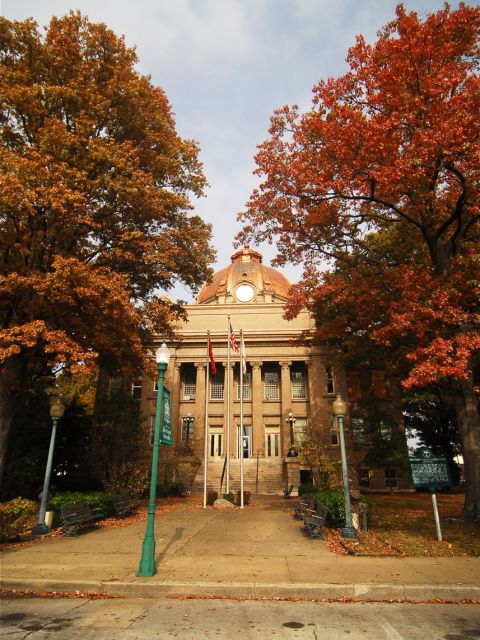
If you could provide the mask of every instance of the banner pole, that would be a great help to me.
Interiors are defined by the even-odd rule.
[[[243,330],[240,330],[240,348],[241,350],[240,359],[240,430],[238,448],[239,446],[240,466],[240,507],[244,509],[244,450],[243,439],[244,435],[243,400],[243,363],[244,355],[243,334]]]
[[[208,451],[208,407],[209,385],[209,372],[210,366],[209,357],[210,335],[209,329],[207,332],[207,342],[206,365],[206,378],[205,399],[205,403],[204,446],[204,489],[203,508],[207,508],[207,473]]]
[[[230,431],[231,421],[230,410],[231,412],[230,403],[230,314],[227,317],[228,326],[227,333],[227,422],[226,445],[226,493],[229,494],[230,490]]]

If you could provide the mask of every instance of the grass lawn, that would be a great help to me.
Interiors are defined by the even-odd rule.
[[[431,557],[450,556],[454,557],[467,556],[480,556],[480,526],[459,520],[463,504],[464,496],[459,494],[437,494],[437,502],[439,510],[443,542],[438,542],[436,532],[431,494],[419,493],[419,494],[369,495],[370,509],[369,531],[361,535],[362,539],[359,543],[344,542],[356,554],[393,554],[398,552],[406,556],[426,556]]]

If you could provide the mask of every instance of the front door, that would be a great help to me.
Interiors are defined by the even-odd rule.
[[[251,427],[244,424],[243,429],[243,437],[241,437],[240,432],[240,426],[238,426],[237,433],[237,457],[240,457],[240,451],[242,451],[244,459],[251,457]]]
[[[209,452],[210,458],[220,458],[222,455],[222,443],[223,429],[214,429],[210,428]]]

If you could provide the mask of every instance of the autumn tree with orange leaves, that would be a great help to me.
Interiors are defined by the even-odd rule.
[[[136,53],[103,24],[94,24],[76,12],[62,18],[53,18],[43,35],[34,21],[15,22],[0,18],[1,129],[0,148],[1,179],[0,186],[0,364],[0,462],[2,470],[5,448],[16,405],[29,370],[45,375],[60,367],[69,368],[96,363],[112,368],[141,366],[153,332],[167,332],[180,309],[157,295],[159,290],[168,290],[178,280],[195,290],[209,275],[208,265],[214,257],[209,244],[211,227],[190,213],[192,196],[201,196],[206,183],[198,157],[198,145],[177,135],[171,108],[164,92],[135,70]]]
[[[320,82],[314,89],[311,110],[302,114],[297,107],[283,107],[271,119],[270,137],[260,146],[256,160],[263,182],[250,199],[247,212],[240,216],[246,225],[240,240],[278,240],[277,265],[289,261],[306,263],[303,280],[293,292],[287,313],[294,315],[304,305],[317,313],[320,337],[342,339],[345,345],[369,340],[388,349],[396,349],[408,365],[403,382],[405,388],[419,387],[442,380],[451,384],[463,448],[466,483],[464,517],[480,522],[480,420],[478,398],[480,336],[479,313],[480,212],[479,208],[480,154],[479,8],[460,4],[457,11],[448,6],[421,19],[398,4],[396,18],[381,31],[372,46],[359,37],[347,56],[350,69],[344,76]]]

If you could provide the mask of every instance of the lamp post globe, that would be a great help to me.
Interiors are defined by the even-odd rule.
[[[170,351],[164,341],[161,346],[155,350],[155,357],[158,371],[157,400],[156,412],[154,430],[154,442],[153,447],[149,502],[148,506],[147,523],[145,535],[142,547],[142,553],[138,570],[136,574],[139,577],[150,577],[156,574],[154,526],[156,499],[156,489],[158,470],[158,459],[160,440],[160,426],[162,415],[163,395],[164,379],[170,358]]]
[[[51,473],[57,426],[58,422],[64,415],[65,407],[61,399],[57,396],[52,396],[50,403],[50,415],[52,419],[52,429],[43,487],[38,519],[35,525],[32,529],[32,535],[37,536],[45,535],[49,532],[49,528],[45,521],[46,510],[48,497]]]
[[[342,471],[343,484],[345,504],[346,521],[346,525],[342,530],[342,535],[344,538],[357,539],[357,534],[353,525],[351,508],[350,491],[348,475],[348,471],[343,424],[343,419],[347,412],[347,404],[339,394],[332,405],[332,411],[337,421],[338,426],[341,451]]]

